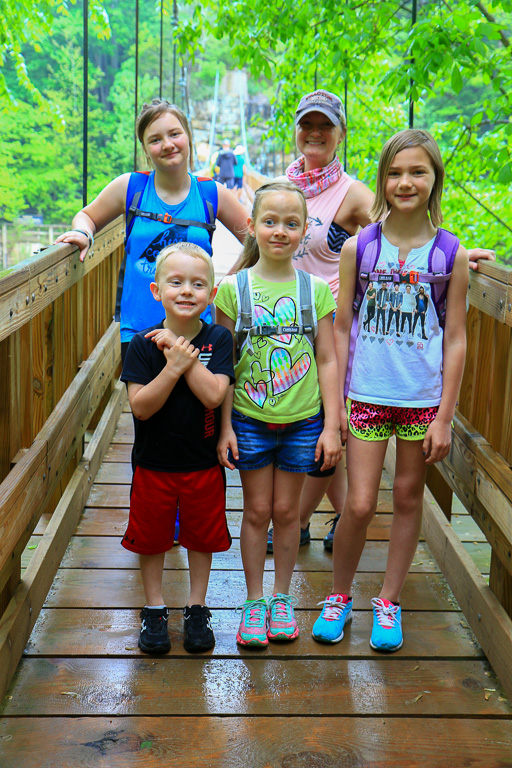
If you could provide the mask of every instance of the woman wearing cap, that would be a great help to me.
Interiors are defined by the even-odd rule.
[[[321,89],[302,97],[295,113],[296,145],[302,155],[286,169],[286,177],[299,187],[305,195],[308,209],[308,229],[294,257],[294,266],[321,277],[328,282],[335,299],[337,298],[339,279],[339,256],[343,243],[360,228],[371,222],[368,213],[375,195],[362,182],[352,179],[345,171],[336,153],[346,134],[346,119],[342,103],[336,95]],[[346,494],[346,475],[344,465],[341,461],[335,469],[311,472],[306,479],[301,498],[301,546],[310,542],[309,519],[326,492],[333,507],[335,516],[330,532],[324,539],[324,547],[332,550],[332,540],[336,523],[343,508]],[[272,531],[269,531],[268,549],[272,551]]]
[[[308,229],[294,257],[294,266],[321,277],[328,282],[336,299],[339,283],[339,259],[342,244],[360,228],[370,223],[368,212],[373,203],[374,195],[366,185],[348,176],[336,154],[346,134],[346,117],[341,100],[334,94],[321,89],[305,95],[300,101],[295,114],[296,144],[302,155],[287,168],[285,176],[303,191],[306,198],[308,211]],[[330,531],[324,539],[324,548],[331,550],[336,523],[343,508],[346,492],[346,476],[342,461],[334,471],[315,472],[306,478],[301,499],[301,545],[310,543],[309,520],[326,492],[336,514]],[[495,252],[483,249],[469,251],[471,269],[477,269],[477,258],[495,259]],[[268,552],[272,551],[272,529],[269,533]]]

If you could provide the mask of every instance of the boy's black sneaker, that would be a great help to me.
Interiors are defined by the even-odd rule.
[[[215,639],[211,624],[211,613],[207,606],[196,605],[186,606],[183,611],[184,615],[184,647],[187,652],[200,652],[208,650],[214,647],[215,643]]]
[[[168,620],[169,612],[168,608],[152,608],[144,607],[140,613],[141,623],[141,628],[138,643],[139,647],[143,652],[156,654],[169,652],[171,646],[170,640],[168,634]]]

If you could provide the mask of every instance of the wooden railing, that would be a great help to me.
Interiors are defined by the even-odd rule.
[[[126,398],[124,388],[116,382],[120,356],[118,327],[112,321],[117,273],[122,253],[123,223],[119,219],[98,237],[93,251],[81,265],[76,249],[70,246],[52,247],[9,272],[0,273],[0,425],[3,433],[0,449],[0,589],[0,694],[5,690],[15,670],[76,524]],[[472,628],[509,695],[512,689],[512,468],[512,270],[484,263],[470,279],[467,364],[454,428],[451,454],[442,464],[430,471],[424,509],[424,535]],[[492,548],[490,582],[487,586],[450,524],[452,491],[456,493],[485,534]],[[44,510],[54,513],[21,579],[21,555]],[[97,426],[84,453],[82,448],[84,432]],[[392,473],[393,445],[388,452],[387,467]]]
[[[466,366],[452,432],[452,444],[449,456],[429,471],[424,507],[423,534],[479,642],[509,695],[512,695],[512,514],[512,344],[512,269],[497,264],[480,262],[479,271],[470,275]],[[480,528],[492,548],[489,585],[478,570],[450,524],[453,492],[457,495]],[[391,446],[386,465],[392,474],[394,454]]]
[[[79,261],[77,248],[67,245],[52,246],[36,256],[0,274],[0,422],[2,433],[0,452],[0,553],[0,693],[4,691],[15,670],[85,503],[90,487],[109,442],[125,399],[125,388],[116,382],[120,359],[119,325],[113,322],[115,294],[124,233],[124,222],[120,219],[102,232],[83,264]],[[21,554],[44,511],[54,514],[21,580]],[[96,427],[96,431],[83,454],[83,438],[87,429]]]

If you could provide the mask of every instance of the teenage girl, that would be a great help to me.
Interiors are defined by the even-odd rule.
[[[292,258],[306,229],[307,209],[303,193],[288,181],[267,183],[256,192],[241,264],[247,271],[253,306],[253,320],[256,326],[281,326],[277,335],[250,335],[235,353],[240,358],[235,368],[236,382],[230,389],[222,408],[222,423],[218,449],[220,463],[230,469],[239,468],[244,495],[244,506],[240,543],[247,588],[247,599],[240,608],[242,615],[237,640],[241,645],[266,646],[269,640],[292,640],[300,633],[292,610],[296,600],[289,592],[300,536],[299,499],[307,471],[335,466],[341,455],[338,382],[332,323],[335,304],[328,284],[319,278],[312,278],[318,331],[313,346],[307,336],[293,327],[301,322],[297,272],[292,265]],[[220,284],[216,299],[217,322],[234,332],[239,310],[237,298],[236,278],[233,274]],[[271,597],[264,597],[263,585],[267,532],[271,520],[274,527],[275,579]]]
[[[386,572],[380,595],[372,600],[374,617],[370,645],[377,651],[396,651],[402,646],[400,595],[419,540],[426,470],[428,466],[443,459],[450,449],[451,425],[464,366],[466,345],[465,330],[466,295],[468,280],[468,255],[459,245],[448,284],[444,330],[430,297],[432,283],[423,283],[430,306],[425,319],[425,339],[414,339],[412,343],[396,343],[385,336],[380,344],[361,327],[367,306],[362,302],[347,403],[341,409],[342,438],[347,437],[348,494],[345,507],[335,531],[333,565],[333,592],[325,600],[321,615],[313,626],[313,637],[318,641],[335,643],[342,639],[344,626],[352,617],[352,584],[366,539],[367,528],[376,510],[378,490],[388,439],[396,432],[396,467],[393,491],[393,515]],[[434,245],[442,218],[440,205],[444,175],[444,169],[438,146],[425,130],[405,130],[394,135],[384,146],[379,163],[376,198],[370,213],[373,221],[382,221],[381,250],[375,269],[387,273],[428,273],[428,256]],[[341,382],[346,374],[356,281],[356,237],[351,237],[343,246],[340,262],[340,288],[335,324],[335,339]]]

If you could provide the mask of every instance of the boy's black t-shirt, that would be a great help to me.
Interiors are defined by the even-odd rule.
[[[211,468],[218,464],[216,449],[220,427],[220,408],[209,409],[192,393],[183,374],[178,380],[164,406],[149,419],[142,421],[134,417],[135,427],[135,438],[132,458],[134,464],[152,470],[174,472],[188,472]],[[154,328],[164,328],[162,322],[137,334],[131,340],[126,356],[121,377],[122,381],[146,385],[162,371],[166,363],[166,358],[151,339],[147,339],[143,336]],[[233,355],[233,341],[230,332],[220,325],[203,323],[203,327],[191,343],[200,349],[199,359],[213,374],[226,374],[234,383]]]

